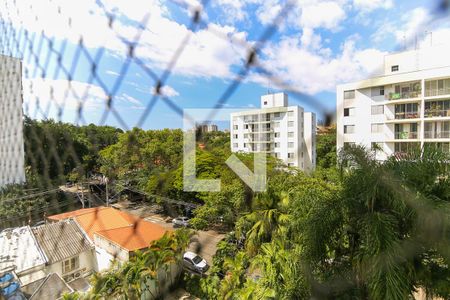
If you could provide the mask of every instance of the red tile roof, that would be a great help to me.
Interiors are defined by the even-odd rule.
[[[148,247],[151,242],[162,237],[167,230],[161,226],[144,220],[138,217],[122,211],[109,207],[99,207],[95,208],[82,209],[71,212],[47,217],[51,220],[58,220],[70,218],[74,218],[85,231],[93,241],[95,233],[119,245],[123,248],[132,251]]]

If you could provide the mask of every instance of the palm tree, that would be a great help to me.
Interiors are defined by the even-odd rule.
[[[448,225],[449,215],[440,213],[436,208],[435,204],[439,203],[440,209],[449,212],[448,194],[442,192],[448,190],[448,156],[442,156],[433,151],[423,149],[404,158],[392,158],[386,163],[377,162],[363,147],[349,147],[341,156],[342,165],[351,167],[342,172],[344,189],[341,204],[346,217],[350,244],[349,253],[354,275],[354,280],[361,297],[368,297],[372,299],[404,299],[411,295],[417,282],[417,266],[421,265],[421,255],[432,249],[440,249],[443,240],[448,245]]]
[[[261,193],[255,197],[253,205],[253,212],[245,216],[244,219],[252,225],[246,236],[246,246],[249,253],[256,253],[257,249],[261,243],[269,241],[274,233],[286,230],[285,224],[289,223],[290,217],[286,210],[289,204],[289,199],[286,193],[276,193],[273,188],[269,188],[267,192]]]

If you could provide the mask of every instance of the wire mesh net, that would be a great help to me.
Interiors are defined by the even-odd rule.
[[[152,199],[161,204],[149,209],[188,213],[198,207],[197,203],[151,194],[141,190],[126,180],[112,182],[99,171],[99,158],[86,156],[117,142],[119,133],[152,123],[152,114],[158,104],[166,105],[179,118],[183,118],[183,108],[171,98],[168,83],[175,70],[189,73],[188,66],[180,64],[180,57],[192,55],[201,49],[196,47],[194,33],[202,32],[223,47],[232,47],[239,62],[227,87],[215,101],[211,101],[208,106],[218,109],[225,107],[237,89],[251,75],[257,75],[271,82],[275,87],[288,92],[297,102],[314,108],[328,126],[334,122],[334,115],[318,100],[289,83],[261,60],[261,52],[296,6],[296,1],[285,1],[277,15],[256,40],[251,43],[239,36],[222,30],[210,23],[204,12],[211,4],[206,1],[172,1],[167,4],[176,7],[187,16],[183,36],[161,35],[152,31],[154,24],[153,19],[163,12],[154,11],[152,3],[124,1],[115,6],[108,1],[77,1],[63,5],[59,1],[43,0],[38,2],[4,1],[0,6],[0,185],[12,185],[3,191],[0,225],[5,234],[15,233],[14,227],[40,224],[50,216],[79,209],[109,205],[124,195],[130,199]],[[139,110],[131,118],[123,116],[124,102],[133,103],[135,99],[128,99],[123,90],[125,85],[134,85],[134,89],[143,89],[146,94],[145,104],[137,103]],[[122,244],[143,242],[138,231],[143,230],[140,218],[131,222],[131,231],[124,232]],[[97,225],[106,230],[107,225],[96,224],[103,221],[103,210],[93,210],[93,217],[82,226],[87,233],[86,239],[95,239],[88,231]],[[437,1],[432,23],[446,17],[448,1]],[[55,123],[69,120],[82,128],[70,125],[56,128]],[[445,217],[427,207],[428,212],[444,223]],[[143,79],[145,86],[140,86],[134,81],[137,72]],[[86,118],[86,109],[96,110],[94,117]],[[70,262],[64,267],[70,270],[80,262]],[[101,126],[101,130],[89,127],[89,122]],[[111,123],[118,124],[119,129],[106,125]],[[172,50],[170,56],[164,56],[168,49]],[[36,120],[43,120],[40,126],[36,126]],[[108,68],[113,60],[114,70]],[[54,23],[48,24],[49,16]],[[80,138],[74,139],[75,132]],[[159,58],[157,63],[151,58]],[[21,184],[26,182],[25,189]]]

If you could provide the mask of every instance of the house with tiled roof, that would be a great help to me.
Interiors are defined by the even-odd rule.
[[[138,250],[143,250],[149,246],[151,242],[159,239],[165,234],[167,230],[161,226],[144,220],[138,217],[111,207],[98,207],[78,210],[48,217],[48,220],[53,222],[66,219],[72,219],[76,221],[86,234],[95,246],[98,270],[103,270],[108,268],[114,259],[124,262]]]

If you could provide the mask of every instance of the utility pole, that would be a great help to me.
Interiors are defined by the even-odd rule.
[[[106,198],[106,206],[109,207],[109,201],[108,186],[108,179],[109,178],[105,177],[105,182]]]

